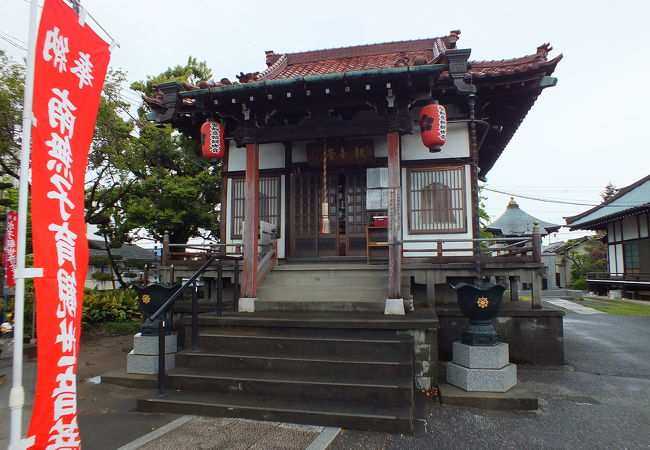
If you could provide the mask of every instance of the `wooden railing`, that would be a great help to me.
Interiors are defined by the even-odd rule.
[[[474,256],[475,244],[478,244],[478,251],[482,257],[486,258],[499,257],[522,256],[529,256],[533,262],[541,262],[541,239],[537,239],[534,235],[532,237],[500,238],[485,238],[473,239],[469,238],[461,239],[452,239],[420,240],[414,239],[404,240],[402,252],[404,256],[415,256],[426,253],[425,257],[434,258],[440,258],[452,254],[464,256]],[[410,244],[418,244],[417,248],[405,248]],[[448,244],[460,244],[460,246],[455,245],[451,246]]]
[[[587,281],[592,281],[603,280],[615,282],[615,281],[638,282],[646,282],[650,283],[650,273],[620,273],[598,272],[589,272],[587,276]]]
[[[241,255],[241,245],[215,244],[173,244],[163,241],[161,260],[161,266],[169,266],[173,264],[201,264],[208,260],[210,256],[217,253],[225,255]],[[230,247],[235,251],[227,251]]]
[[[265,279],[272,270],[277,266],[278,260],[277,241],[273,240],[272,244],[266,246],[260,256],[258,267],[256,285],[259,286]]]

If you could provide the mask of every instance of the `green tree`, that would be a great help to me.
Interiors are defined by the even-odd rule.
[[[138,163],[132,164],[131,169],[138,181],[130,192],[125,210],[126,218],[130,226],[143,228],[156,239],[162,239],[165,232],[169,232],[171,243],[185,243],[192,237],[218,238],[219,232],[218,206],[221,194],[221,164],[213,165],[201,157],[199,143],[175,131],[168,125],[162,126],[144,121],[144,108],[140,109],[137,124],[141,154],[135,156]],[[133,89],[148,95],[153,95],[155,85],[165,81],[176,81],[194,84],[212,77],[212,73],[205,62],[198,62],[195,58],[189,57],[186,65],[171,67],[160,74],[132,84]]]
[[[603,193],[602,191],[600,195],[601,197],[603,202],[605,202],[609,200],[615,196],[619,191],[620,189],[615,187],[611,182],[607,182],[609,183],[605,186]]]
[[[128,117],[130,105],[121,98],[122,91],[126,82],[126,75],[118,70],[109,70],[104,83],[88,161],[86,188],[86,222],[98,226],[98,235],[102,237],[109,262],[119,284],[123,287],[127,285],[122,275],[123,269],[112,249],[121,247],[125,242],[130,242],[132,228],[124,216],[124,200],[137,180],[130,169],[130,165],[140,146],[134,134],[134,121]]]
[[[479,186],[478,190],[479,194],[479,222],[480,232],[479,234],[480,238],[490,238],[495,237],[493,233],[487,231],[487,227],[490,223],[491,219],[489,215],[486,210],[486,203],[487,198],[483,192],[483,186]]]
[[[601,272],[606,271],[607,267],[606,254],[606,246],[599,235],[594,235],[582,244],[575,240],[570,240],[566,242],[558,252],[567,259],[572,262],[571,271],[574,286],[581,286],[585,284],[589,272]]]
[[[24,66],[7,57],[4,51],[0,50],[0,91],[0,175],[8,175],[17,180],[19,179],[20,153],[22,130],[22,108],[24,85]]]

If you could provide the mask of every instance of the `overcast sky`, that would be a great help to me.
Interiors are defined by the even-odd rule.
[[[264,70],[266,49],[278,53],[442,36],[458,28],[462,32],[458,46],[472,49],[472,60],[488,60],[518,57],[533,53],[538,45],[549,41],[554,49],[549,58],[565,54],[555,73],[559,84],[543,92],[489,175],[486,187],[532,197],[593,205],[600,203],[600,193],[609,181],[618,187],[626,186],[650,173],[648,104],[650,99],[646,80],[650,71],[650,59],[646,55],[650,45],[650,1],[507,1],[422,2],[388,1],[260,1],[220,2],[212,0],[81,0],[91,14],[122,46],[113,52],[111,66],[126,71],[130,81],[140,80],[174,65],[185,63],[189,54],[207,62],[217,80],[224,77],[234,80],[237,73]],[[0,36],[27,42],[29,2],[25,0],[2,0],[4,13],[0,17]],[[517,197],[520,208],[545,221],[564,224],[563,217],[577,214],[591,207],[538,201]],[[494,221],[505,209],[509,196],[487,191],[487,210]],[[2,39],[0,46],[16,59],[26,54]],[[552,241],[572,237],[563,228]],[[137,97],[132,91],[124,94],[135,101]]]

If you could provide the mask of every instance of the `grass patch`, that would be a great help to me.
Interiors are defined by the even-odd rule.
[[[106,321],[106,322],[91,324],[85,324],[84,331],[90,334],[113,335],[117,335],[134,334],[140,331],[141,325],[141,321]]]
[[[585,300],[584,305],[609,314],[642,316],[650,316],[650,305],[645,305],[620,301],[608,301],[606,305],[591,305]]]

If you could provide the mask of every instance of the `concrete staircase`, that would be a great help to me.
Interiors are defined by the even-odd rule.
[[[316,263],[302,264],[293,263],[277,266],[258,289],[255,307],[256,311],[366,311],[383,312],[388,292],[388,268],[384,265],[370,265],[363,263]],[[410,278],[402,278],[402,298],[408,300],[410,293]]]
[[[176,356],[176,368],[168,372],[166,397],[153,396],[138,400],[139,411],[237,417],[400,433],[413,433],[413,337],[388,326],[360,329],[356,323],[327,320],[296,318],[279,324],[274,320],[200,317],[199,351],[183,351]],[[143,378],[134,384],[142,386],[146,384]]]

